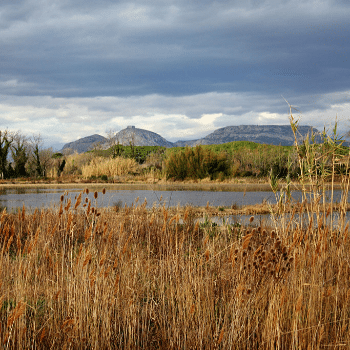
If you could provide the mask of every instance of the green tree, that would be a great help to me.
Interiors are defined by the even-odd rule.
[[[8,156],[11,144],[13,141],[13,134],[8,131],[7,130],[3,131],[0,130],[0,177],[4,179],[8,177]]]

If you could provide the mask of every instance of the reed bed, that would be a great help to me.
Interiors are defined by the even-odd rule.
[[[108,177],[112,177],[116,176],[125,175],[132,173],[136,173],[139,169],[139,165],[135,159],[118,157],[116,158],[111,158],[95,157],[87,164],[82,167],[82,175],[85,179],[93,176],[98,177],[105,175]]]
[[[154,349],[158,348],[171,349],[309,349],[350,347],[349,323],[350,317],[350,249],[349,226],[330,228],[312,221],[307,225],[297,218],[297,208],[288,221],[273,228],[265,226],[252,217],[247,227],[203,225],[195,222],[192,208],[171,212],[163,205],[146,210],[146,202],[116,210],[98,208],[98,199],[105,191],[95,194],[91,202],[85,190],[72,202],[64,195],[56,208],[38,210],[27,214],[25,206],[15,214],[3,211],[0,217],[0,342],[3,349]]]

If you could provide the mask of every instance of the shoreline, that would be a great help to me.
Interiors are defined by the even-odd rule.
[[[13,188],[93,188],[100,189],[98,188],[115,189],[128,189],[143,190],[147,189],[154,190],[186,190],[209,191],[245,192],[264,191],[272,192],[271,186],[269,182],[218,182],[195,182],[191,181],[183,182],[161,181],[154,183],[144,181],[134,182],[113,183],[103,182],[52,182],[48,181],[36,182],[25,182],[7,181],[9,182],[0,183],[0,189]],[[298,191],[302,190],[302,184],[291,182],[291,191]],[[341,190],[341,183],[335,182],[333,189],[336,190]],[[282,181],[277,188],[281,190],[286,184]],[[325,183],[326,190],[331,190],[331,183]],[[304,184],[308,191],[311,187],[311,184]]]

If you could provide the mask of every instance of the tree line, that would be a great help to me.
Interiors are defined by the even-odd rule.
[[[27,136],[20,132],[19,131],[15,132],[7,130],[0,130],[0,178],[3,179],[23,177],[45,177],[48,167],[51,166],[55,159],[60,158],[59,153],[55,158],[52,148],[44,148],[42,137],[38,135]]]

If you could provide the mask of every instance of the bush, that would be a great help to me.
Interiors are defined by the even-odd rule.
[[[228,161],[226,153],[222,152],[218,154],[207,148],[201,146],[197,146],[193,149],[188,147],[176,153],[171,153],[166,163],[166,173],[167,179],[172,178],[176,180],[193,179],[202,179],[208,177],[212,180],[217,178],[219,174],[221,178],[230,175],[230,165]]]

